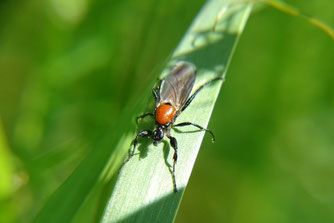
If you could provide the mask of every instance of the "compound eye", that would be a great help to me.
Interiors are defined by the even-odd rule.
[[[157,108],[155,112],[155,118],[158,123],[162,125],[169,123],[173,118],[175,114],[175,107],[171,105],[167,104],[160,104]]]

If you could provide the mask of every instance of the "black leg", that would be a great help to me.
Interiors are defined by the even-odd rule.
[[[177,142],[176,138],[173,137],[169,135],[167,136],[170,140],[170,143],[173,149],[174,149],[173,162],[172,176],[173,180],[174,192],[177,192],[176,180],[175,173],[175,167],[177,160],[178,157],[177,152],[178,149]]]
[[[138,142],[138,138],[141,137],[152,137],[152,131],[148,130],[144,130],[140,132],[139,132],[136,136],[133,142],[133,149],[130,154],[129,156],[123,163],[119,169],[119,172],[123,167],[134,155]]]
[[[156,87],[152,89],[152,93],[155,100],[156,102],[159,98],[159,93],[158,95],[159,87]]]
[[[153,88],[152,91],[153,96],[156,102],[161,99],[159,97],[159,92],[160,86],[157,86]],[[154,114],[152,113],[145,113],[141,115],[136,118],[136,122],[138,125],[138,120],[143,118],[147,116],[155,117],[154,116]]]
[[[152,89],[153,96],[156,102],[160,100],[160,93],[159,95],[160,91],[160,88],[163,80],[159,78],[157,80],[159,83],[157,86]]]
[[[189,122],[182,122],[184,123],[179,123],[172,126],[175,127],[179,127],[191,125],[196,127],[200,129],[201,130],[203,130],[210,133],[212,137],[212,142],[215,142],[215,138],[213,132],[209,129],[204,128],[196,124]]]
[[[156,102],[159,100],[160,100],[160,96],[159,94],[160,88],[162,81],[162,80],[158,78],[158,80],[159,84],[155,87],[152,89],[153,96]]]
[[[136,122],[138,126],[138,120],[143,118],[147,116],[155,117],[154,116],[154,114],[152,113],[145,113],[141,115],[136,118]]]
[[[224,81],[224,78],[220,77],[216,77],[218,78],[215,78],[201,85],[188,99],[183,107],[182,106],[181,112],[185,110],[189,105],[195,97],[199,91],[203,89],[203,87],[204,87],[209,84],[210,84],[215,81],[220,80]]]

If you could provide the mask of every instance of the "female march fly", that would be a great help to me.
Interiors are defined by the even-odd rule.
[[[177,140],[169,134],[172,127],[179,127],[191,125],[210,133],[212,137],[212,141],[214,142],[214,135],[210,130],[190,122],[185,122],[174,124],[176,119],[189,105],[193,100],[199,91],[205,86],[217,80],[223,80],[223,78],[219,77],[213,79],[203,84],[190,96],[190,94],[193,88],[196,77],[196,67],[191,63],[182,61],[177,63],[166,77],[161,81],[160,86],[153,88],[153,95],[156,101],[156,105],[154,113],[146,113],[138,117],[137,120],[148,116],[154,117],[156,122],[156,127],[153,131],[147,130],[140,131],[136,136],[133,143],[133,149],[128,157],[125,161],[122,166],[129,161],[134,154],[138,143],[138,138],[141,137],[151,138],[155,147],[163,139],[165,135],[170,139],[170,145],[174,148],[172,177],[173,179],[174,192],[177,192],[175,176],[175,166],[178,156],[177,152],[178,150]]]

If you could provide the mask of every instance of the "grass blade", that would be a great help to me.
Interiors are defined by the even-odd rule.
[[[318,28],[322,31],[332,39],[334,40],[334,30],[327,24],[322,21],[307,14],[290,5],[285,3],[281,1],[273,0],[249,0],[255,3],[258,2],[263,3],[276,9],[280,11],[288,14],[292,16],[300,17],[308,22],[312,25]]]
[[[143,140],[139,148],[139,155],[134,156],[123,168],[107,206],[102,221],[107,222],[173,222],[183,194],[189,179],[204,133],[200,132],[184,133],[183,131],[192,131],[192,128],[185,128],[181,131],[172,131],[171,134],[177,138],[179,146],[179,158],[176,167],[176,180],[179,192],[173,194],[173,187],[170,169],[172,162],[173,152],[166,140],[157,147],[150,145],[151,140]],[[231,1],[208,1],[196,18],[192,25],[175,51],[170,61],[170,66],[181,60],[192,61],[198,68],[198,77],[194,89],[203,82],[219,75],[225,76],[227,66],[231,57],[236,43],[246,23],[251,8],[248,4],[237,7],[226,7],[222,20],[218,22],[215,29],[216,18],[220,10]],[[222,83],[217,82],[201,91],[186,111],[179,116],[177,122],[193,121],[202,126],[207,126],[212,111]],[[163,75],[169,70],[167,69],[161,74]]]

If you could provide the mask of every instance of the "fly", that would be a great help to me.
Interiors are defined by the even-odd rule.
[[[224,80],[220,77],[217,77],[199,86],[191,96],[191,94],[196,78],[196,69],[195,65],[189,62],[181,61],[176,64],[165,78],[161,81],[160,85],[152,89],[153,96],[156,102],[156,106],[154,112],[150,113],[146,113],[138,117],[137,120],[149,116],[154,117],[156,124],[155,130],[141,130],[136,136],[133,142],[133,148],[129,156],[122,165],[122,168],[133,156],[137,146],[139,137],[152,138],[154,146],[157,146],[165,136],[168,138],[171,146],[174,150],[172,175],[174,192],[177,192],[177,189],[175,177],[175,167],[178,157],[178,146],[176,138],[170,135],[170,128],[177,127],[188,126],[190,125],[207,132],[211,134],[212,138],[212,142],[216,141],[211,130],[204,128],[197,124],[190,122],[185,122],[174,124],[177,118],[190,104],[203,87],[217,80]]]

